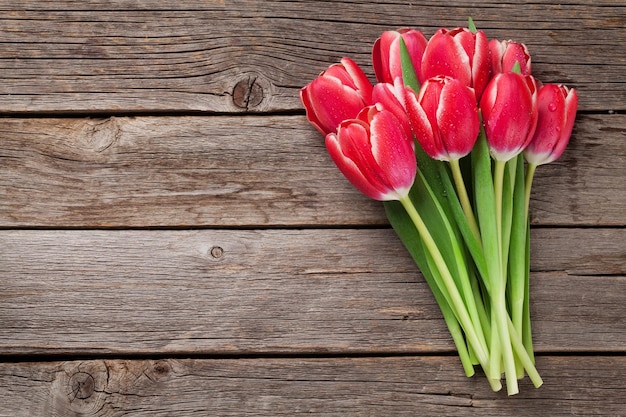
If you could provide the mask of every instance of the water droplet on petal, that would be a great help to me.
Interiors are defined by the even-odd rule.
[[[548,110],[552,112],[556,111],[557,109],[557,105],[553,102],[552,102],[548,104]]]

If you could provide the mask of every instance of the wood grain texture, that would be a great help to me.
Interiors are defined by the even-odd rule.
[[[297,91],[329,65],[344,56],[351,56],[373,77],[370,58],[373,41],[384,31],[409,26],[423,30],[428,37],[438,28],[465,25],[470,15],[491,38],[515,39],[528,45],[532,53],[535,75],[545,82],[567,83],[579,90],[581,111],[626,110],[625,44],[616,40],[626,38],[626,6],[618,2],[564,2],[560,4],[488,1],[445,4],[438,2],[399,2],[221,1],[197,2],[189,0],[145,5],[127,1],[101,3],[69,1],[45,2],[0,2],[0,112],[6,114],[29,112],[50,113],[111,113],[170,111],[191,112],[265,112],[302,110]]]
[[[388,353],[449,352],[454,349],[435,301],[404,248],[390,229],[355,230],[312,230],[221,231],[135,231],[5,231],[0,237],[0,301],[0,355],[41,354],[194,354],[327,353]],[[624,351],[626,344],[626,326],[622,315],[626,292],[626,234],[623,229],[542,229],[532,232],[532,310],[537,350],[577,352]]]
[[[103,119],[0,119],[0,225],[6,227],[127,227],[236,226],[255,227],[296,226],[387,225],[382,205],[363,196],[346,181],[327,155],[321,135],[301,116],[260,116],[214,117],[115,117]],[[626,115],[579,115],[571,143],[560,160],[538,168],[535,178],[531,204],[532,225],[594,226],[625,226],[626,178]]]
[[[309,415],[340,416],[405,416],[426,415],[449,416],[490,416],[549,417],[580,415],[591,416],[624,416],[626,402],[623,396],[623,374],[626,364],[625,357],[538,357],[537,366],[543,371],[545,385],[536,390],[526,380],[522,381],[520,395],[507,398],[505,394],[491,392],[483,376],[478,374],[469,380],[459,371],[456,357],[429,357],[363,358],[194,360],[188,359],[138,360],[96,360],[38,363],[0,363],[0,392],[4,406],[0,411],[1,416],[21,417],[34,416],[60,417],[97,416],[169,416],[173,415],[198,416],[286,416]]]
[[[0,417],[157,416],[289,416],[309,414],[329,416],[626,416],[626,321],[626,181],[626,3],[615,0],[506,2],[494,1],[336,1],[112,0],[0,1]],[[520,396],[492,393],[482,374],[466,379],[441,315],[419,272],[387,222],[381,205],[357,193],[340,174],[324,150],[322,137],[307,122],[297,92],[330,64],[349,55],[373,78],[370,56],[373,41],[384,31],[409,25],[430,36],[437,28],[465,25],[469,15],[489,37],[522,41],[531,48],[534,74],[544,82],[564,83],[579,90],[580,107],[570,145],[559,161],[537,169],[531,203],[531,307],[537,366],[546,383],[539,390],[522,380]]]

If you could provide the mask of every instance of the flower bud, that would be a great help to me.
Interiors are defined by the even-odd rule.
[[[535,81],[531,76],[525,76],[512,72],[496,74],[485,88],[480,104],[487,142],[492,156],[498,161],[507,161],[519,154],[528,145],[534,134],[537,122],[537,93]]]
[[[405,100],[405,88],[401,77],[396,77],[394,84],[384,83],[378,83],[374,86],[372,96],[372,102],[381,104],[383,108],[392,112],[406,132],[408,137],[412,138],[413,136],[406,111],[404,106]]]
[[[431,158],[447,161],[459,159],[470,152],[477,138],[480,126],[477,106],[474,91],[456,79],[442,76],[428,79],[422,86],[418,97],[412,89],[407,88],[407,108],[410,123],[416,138],[424,150]]]
[[[363,109],[355,119],[350,119],[341,123],[336,133],[329,133],[326,137],[326,146],[331,157],[339,169],[352,184],[363,193],[371,198],[381,201],[398,200],[407,196],[416,176],[416,158],[410,140],[392,112],[384,109],[382,105],[378,104]]]
[[[421,83],[421,64],[422,56],[426,47],[427,41],[422,32],[413,29],[403,28],[396,31],[386,31],[375,41],[372,53],[373,66],[378,82],[390,83],[393,84],[395,79],[402,76],[402,70],[400,48],[400,37],[404,40],[406,46],[418,79]]]
[[[480,30],[474,33],[465,28],[457,28],[451,31],[441,27],[429,40],[422,58],[422,76],[426,79],[441,75],[445,75],[458,79],[467,86],[474,88],[477,99],[479,99],[485,86],[489,80],[490,72],[488,41],[485,34]]]
[[[509,40],[505,41],[494,40],[496,39],[489,41],[489,50],[491,58],[491,70],[493,75],[504,72],[508,72],[512,71],[516,62],[520,64],[521,75],[531,75],[531,58],[528,50],[525,44]]]
[[[538,122],[533,138],[524,151],[525,158],[530,164],[539,165],[549,163],[560,157],[569,141],[575,120],[578,101],[578,97],[575,90],[562,85],[546,84],[538,91]]]
[[[306,110],[307,117],[311,124],[317,128],[324,135],[336,131],[340,123],[344,120],[355,117],[365,106],[370,105],[373,86],[359,66],[349,58],[343,58],[339,64],[333,64],[317,78],[300,90],[300,98]]]

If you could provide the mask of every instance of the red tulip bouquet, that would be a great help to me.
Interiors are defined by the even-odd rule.
[[[324,135],[328,152],[339,169],[352,184],[367,196],[383,202],[390,223],[416,262],[440,307],[467,376],[473,376],[476,364],[481,366],[492,389],[501,390],[503,374],[509,396],[518,392],[518,380],[527,375],[537,388],[543,383],[534,363],[529,306],[529,198],[535,167],[558,159],[568,143],[576,114],[577,92],[562,85],[542,84],[531,75],[531,59],[525,44],[511,41],[488,40],[484,32],[476,30],[470,18],[469,28],[439,29],[429,40],[419,31],[410,28],[384,32],[373,46],[372,57],[377,83],[373,85],[355,62],[346,57],[329,68],[300,91],[309,121]]]

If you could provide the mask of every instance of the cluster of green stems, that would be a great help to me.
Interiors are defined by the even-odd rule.
[[[493,391],[502,389],[502,374],[504,374],[508,395],[519,393],[518,379],[528,375],[534,386],[539,387],[543,382],[535,366],[531,331],[529,293],[530,246],[529,209],[530,192],[536,165],[528,164],[526,171],[522,153],[508,161],[492,160],[484,131],[481,127],[479,136],[469,157],[447,163],[431,159],[415,141],[418,168],[415,182],[409,194],[398,201],[385,201],[385,208],[391,224],[415,260],[439,305],[456,347],[467,377],[474,375],[474,366],[481,365]],[[404,42],[400,42],[404,83],[419,91],[419,85]],[[470,193],[465,183],[472,185]]]
[[[384,203],[390,222],[411,253],[427,281],[440,307],[457,349],[467,377],[474,375],[474,365],[481,365],[493,391],[502,389],[501,377],[504,373],[508,395],[519,392],[518,380],[527,374],[537,388],[543,383],[535,367],[531,333],[529,303],[529,238],[528,207],[534,166],[528,164],[528,171],[524,172],[524,161],[521,155],[506,162],[492,160],[482,130],[473,151],[464,161],[453,161],[448,164],[430,159],[417,145],[418,171],[415,183],[410,193],[398,201]],[[471,185],[472,194],[467,192],[466,182]]]

